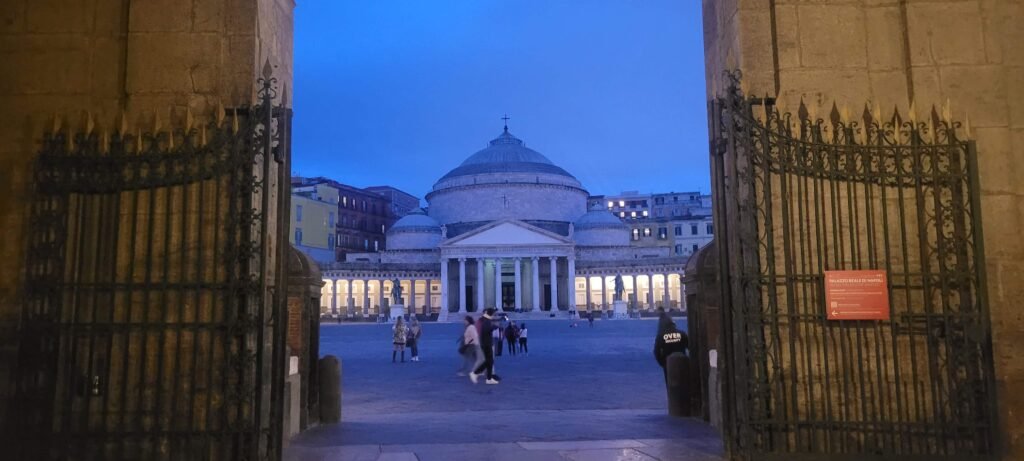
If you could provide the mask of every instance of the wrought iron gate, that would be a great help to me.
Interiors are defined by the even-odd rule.
[[[723,303],[723,400],[727,450],[737,459],[988,459],[996,449],[992,352],[985,280],[975,146],[965,138],[970,129],[952,121],[948,107],[919,119],[913,106],[905,118],[897,112],[886,120],[866,108],[859,122],[834,106],[823,121],[802,103],[795,117],[774,105],[773,99],[749,97],[738,88],[739,74],[729,74],[730,89],[711,103],[712,174]],[[824,270],[886,270],[891,304],[891,320],[828,321],[822,284]]]
[[[277,94],[268,63],[260,80],[259,105],[226,112],[220,108],[212,121],[194,126],[190,114],[178,127],[160,128],[158,120],[152,133],[132,132],[124,124],[111,136],[88,127],[79,133],[58,127],[44,137],[35,170],[35,195],[30,215],[25,303],[22,317],[16,389],[19,420],[11,426],[18,443],[4,448],[17,459],[273,459],[280,456],[284,369],[284,269],[289,207],[289,109],[272,104]]]

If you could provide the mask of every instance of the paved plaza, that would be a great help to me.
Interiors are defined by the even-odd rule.
[[[341,357],[343,395],[342,424],[313,428],[292,440],[285,456],[288,461],[336,460],[722,460],[721,442],[716,432],[699,419],[667,417],[665,392],[661,371],[651,355],[656,323],[652,320],[598,321],[593,329],[583,322],[573,329],[564,319],[528,322],[530,356],[504,354],[496,359],[496,372],[503,378],[499,385],[472,384],[468,378],[455,376],[460,360],[455,351],[461,324],[424,324],[419,362],[401,363],[391,364],[390,325],[344,325],[326,324],[321,327],[321,353]]]

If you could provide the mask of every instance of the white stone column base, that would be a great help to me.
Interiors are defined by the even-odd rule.
[[[628,318],[627,303],[621,300],[617,300],[613,302],[613,319],[624,319]]]

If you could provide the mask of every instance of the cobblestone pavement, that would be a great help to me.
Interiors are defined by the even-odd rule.
[[[286,456],[289,461],[324,460],[486,460],[723,460],[720,439],[714,430],[698,419],[667,417],[663,378],[651,352],[656,325],[653,320],[598,320],[592,329],[583,321],[575,329],[565,320],[529,321],[529,355],[509,355],[507,349],[496,360],[496,373],[503,379],[499,385],[472,384],[468,378],[455,375],[460,362],[455,351],[460,324],[425,324],[418,362],[398,363],[391,363],[390,325],[325,325],[321,327],[321,353],[338,356],[342,362],[342,424],[314,428],[291,440]]]

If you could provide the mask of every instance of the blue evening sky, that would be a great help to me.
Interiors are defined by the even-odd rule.
[[[709,190],[707,132],[700,3],[694,0],[301,0],[295,10],[295,66],[293,172],[307,176],[325,176],[356,186],[391,185],[423,198],[435,181],[502,132],[502,114],[509,113],[511,132],[578,178],[591,194],[612,194],[627,190],[650,192]]]

